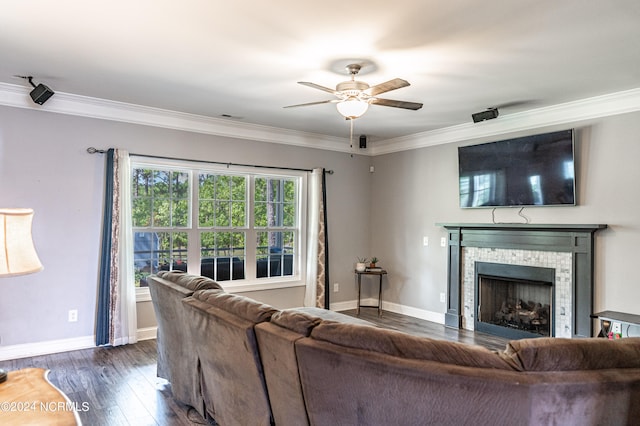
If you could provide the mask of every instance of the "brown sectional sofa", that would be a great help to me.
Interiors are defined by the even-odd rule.
[[[543,338],[511,341],[504,352],[498,353],[473,346],[410,336],[396,331],[324,322],[313,328],[309,338],[298,341],[296,348],[299,371],[310,424],[384,424],[565,425],[630,425],[640,423],[640,338],[612,341],[601,339],[565,339]]]
[[[161,271],[154,279],[148,280],[150,293],[153,301],[158,326],[157,335],[158,358],[157,363],[157,376],[170,381],[172,388],[172,392],[175,398],[195,408],[203,417],[206,413],[199,386],[200,378],[198,370],[193,368],[198,364],[198,355],[193,349],[194,338],[192,334],[193,328],[185,326],[188,322],[182,300],[190,296],[196,291],[206,289],[222,289],[217,283],[207,277],[197,277],[177,272]]]
[[[185,332],[181,339],[188,351],[188,362],[192,363],[189,377],[197,376],[193,392],[204,405],[204,411],[221,425],[401,425],[446,424],[503,425],[521,424],[538,425],[637,425],[640,418],[640,337],[611,341],[603,339],[526,339],[510,342],[505,351],[498,353],[479,347],[418,337],[395,331],[382,329],[344,315],[314,308],[278,310],[245,297],[229,294],[219,289],[197,290],[181,301],[184,313],[178,319]],[[175,274],[149,278],[158,317],[164,316],[166,300],[157,294],[174,281],[196,280],[200,277]],[[174,349],[163,328],[168,322],[158,319],[159,376],[160,354]],[[174,392],[174,396],[183,402],[190,403]],[[163,360],[176,359],[163,355]]]

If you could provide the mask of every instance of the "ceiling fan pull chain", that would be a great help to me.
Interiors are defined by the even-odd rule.
[[[353,129],[354,123],[353,125],[354,120],[353,119],[349,119],[350,123],[350,143],[351,153],[351,157],[353,157],[354,146],[353,145]]]

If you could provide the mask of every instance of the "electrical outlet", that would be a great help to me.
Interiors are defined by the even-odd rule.
[[[446,247],[447,245],[447,241],[446,237],[442,237],[440,241],[441,248],[442,247]]]
[[[621,323],[619,322],[613,322],[612,325],[611,331],[615,334],[621,334]]]
[[[76,310],[69,310],[68,313],[68,322],[77,322],[78,320],[78,311]]]
[[[339,283],[334,283],[333,291],[335,292],[339,292]]]
[[[444,293],[440,293],[440,301],[441,303],[445,303],[446,301],[446,294]]]
[[[423,239],[423,246],[428,246],[429,244],[429,238],[426,236],[424,236]]]

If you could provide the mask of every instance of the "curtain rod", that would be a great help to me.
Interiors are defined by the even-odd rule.
[[[183,158],[160,156],[130,153],[129,155],[149,158],[169,160],[174,160],[196,162],[208,164],[213,164],[231,166],[237,166],[258,168],[267,169],[287,170],[311,172],[313,169],[294,168],[286,167],[271,166],[247,164],[227,162],[187,159]],[[90,154],[97,154],[95,153],[103,154],[107,152],[107,150],[98,149],[90,146],[86,151]],[[325,173],[329,174],[333,174],[334,170],[325,170]]]

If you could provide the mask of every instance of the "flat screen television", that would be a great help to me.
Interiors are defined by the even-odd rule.
[[[460,207],[465,208],[481,208],[539,206],[576,206],[575,191],[574,145],[574,133],[571,129],[549,133],[462,147],[458,147]]]

